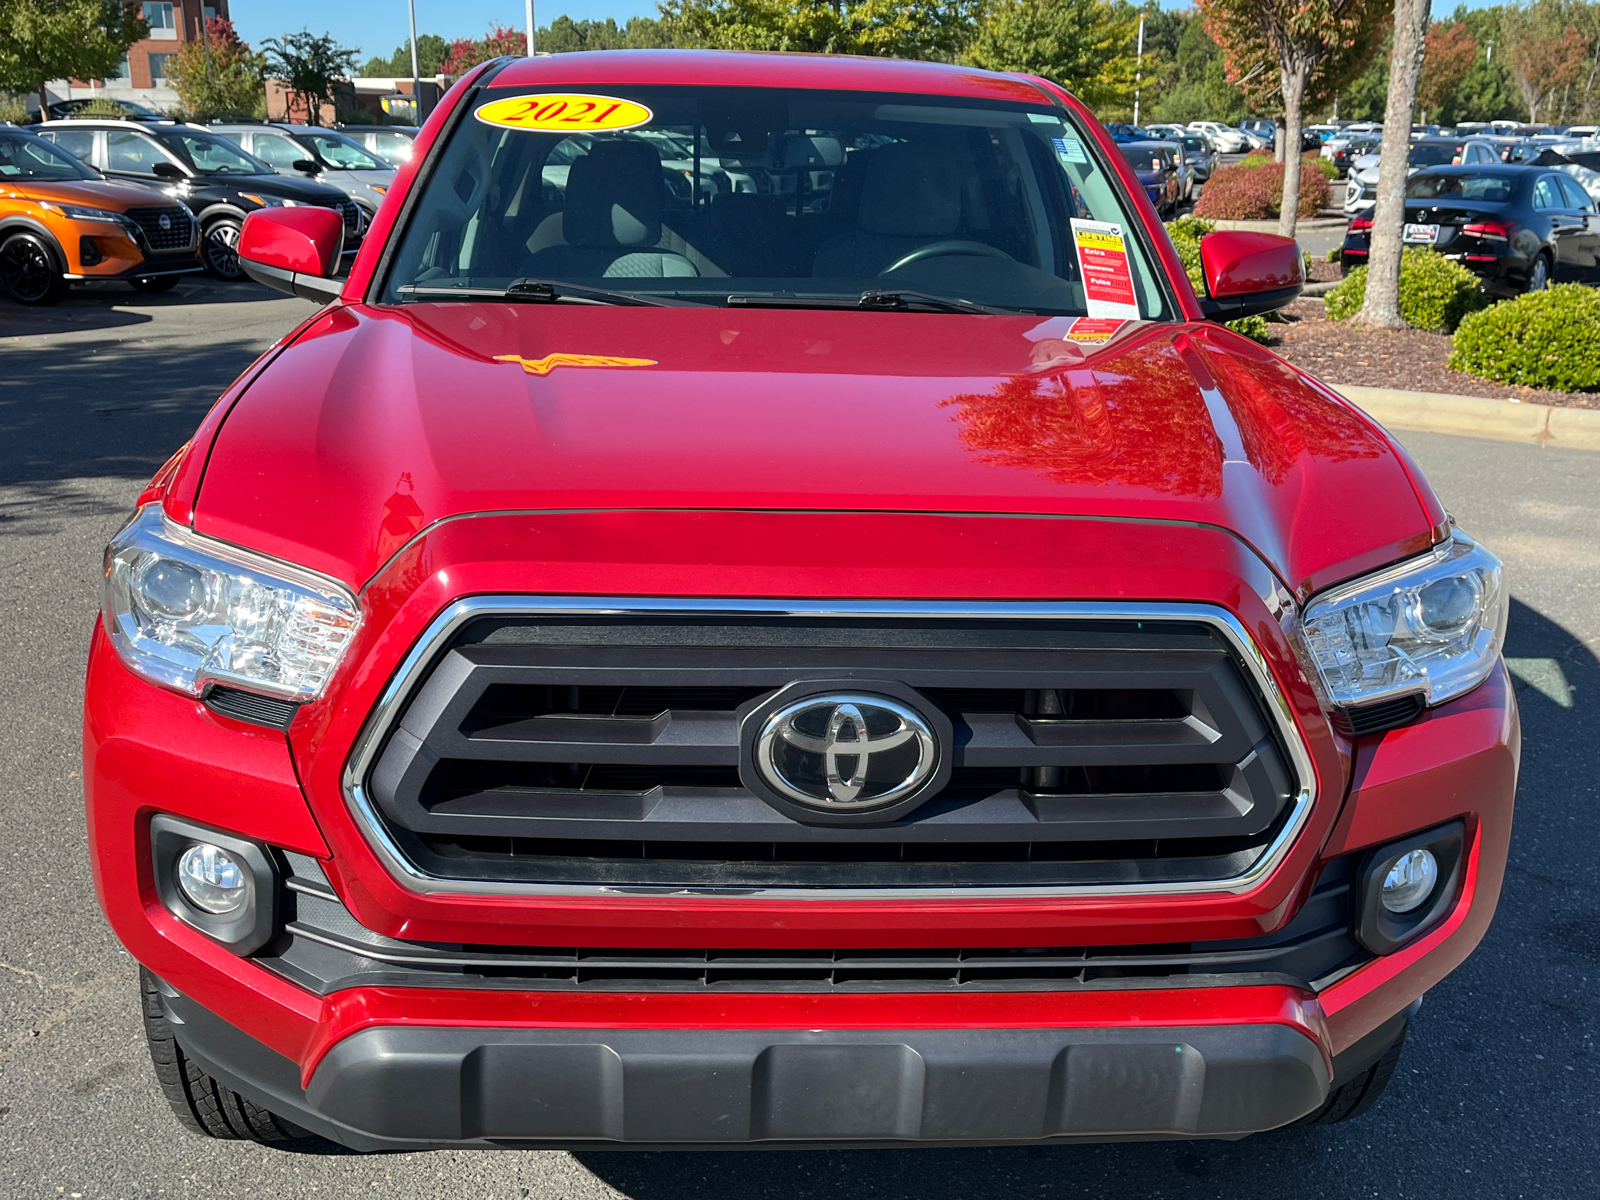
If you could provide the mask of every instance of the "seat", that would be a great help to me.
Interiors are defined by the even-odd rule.
[[[662,168],[658,154],[649,145],[637,142],[602,141],[572,163],[568,175],[562,219],[563,244],[545,247],[530,256],[526,273],[537,278],[653,278],[697,276],[693,263],[681,255],[656,248],[662,236],[661,218]]]
[[[871,152],[862,188],[856,231],[834,235],[820,246],[813,260],[813,277],[873,277],[915,248],[955,235],[962,220],[961,174],[955,153],[947,146],[894,143]]]

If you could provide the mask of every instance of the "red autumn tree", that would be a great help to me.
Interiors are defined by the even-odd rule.
[[[1301,178],[1300,140],[1306,101],[1317,94],[1336,91],[1367,66],[1371,51],[1389,16],[1389,5],[1381,0],[1197,0],[1208,34],[1222,49],[1228,79],[1242,87],[1262,108],[1278,108],[1284,113],[1284,198],[1280,218],[1280,233],[1294,236]]]
[[[1466,24],[1458,22],[1432,24],[1427,33],[1425,54],[1416,100],[1424,114],[1438,110],[1451,96],[1475,60],[1479,45]]]
[[[526,33],[512,26],[493,24],[485,38],[478,40],[463,38],[454,40],[447,55],[441,62],[439,68],[441,74],[456,76],[481,63],[497,57],[526,55]]]

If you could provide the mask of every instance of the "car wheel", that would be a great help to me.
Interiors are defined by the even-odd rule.
[[[30,233],[15,233],[0,246],[0,287],[15,300],[26,305],[47,305],[56,303],[65,296],[69,286],[57,266],[54,255],[42,238]]]
[[[148,294],[164,293],[173,289],[180,281],[181,275],[167,275],[133,278],[128,281],[135,291]]]
[[[1370,1067],[1346,1082],[1330,1090],[1327,1099],[1321,1107],[1297,1121],[1296,1125],[1327,1125],[1339,1123],[1359,1117],[1374,1106],[1392,1077],[1404,1046],[1405,1032],[1403,1028],[1394,1041]]]
[[[1529,268],[1526,291],[1535,292],[1547,290],[1550,280],[1550,271],[1548,257],[1541,253]]]
[[[180,1124],[195,1134],[225,1140],[249,1140],[264,1143],[304,1142],[316,1135],[262,1108],[204,1072],[184,1052],[160,1003],[161,984],[148,970],[140,968],[142,1014],[148,1046],[161,1090]]]
[[[211,223],[204,230],[202,241],[202,258],[207,270],[216,277],[230,281],[240,280],[245,277],[238,260],[237,247],[243,223],[233,218],[222,218]]]

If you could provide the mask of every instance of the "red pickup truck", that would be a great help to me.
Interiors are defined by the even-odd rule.
[[[1459,530],[1392,438],[1337,395],[1224,325],[1297,296],[1304,270],[1293,242],[1238,230],[1205,238],[1197,291],[1117,147],[1079,102],[1046,81],[935,64],[799,56],[627,51],[492,61],[460,79],[427,123],[347,277],[335,280],[343,229],[321,209],[273,208],[247,218],[239,255],[253,277],[328,302],[246,372],[150,485],[109,549],[87,680],[84,775],[99,900],[142,971],[144,1013],[159,1079],[181,1122],[210,1136],[283,1142],[315,1133],[354,1148],[962,1144],[1237,1135],[1362,1113],[1384,1088],[1422,995],[1468,955],[1491,921],[1506,861],[1519,749],[1518,713],[1500,656],[1509,600],[1499,561]]]

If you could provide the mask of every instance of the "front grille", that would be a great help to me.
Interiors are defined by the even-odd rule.
[[[1128,980],[1263,982],[1267,978],[1317,990],[1371,958],[1352,934],[1351,886],[1356,855],[1328,862],[1311,896],[1292,921],[1277,933],[1244,940],[1131,946],[914,949],[644,949],[503,946],[427,943],[390,939],[362,927],[339,900],[313,859],[291,853],[285,936],[256,956],[258,961],[319,995],[358,985],[547,990],[802,991],[1057,990],[1090,986],[1127,986]]]
[[[194,243],[193,218],[185,208],[175,206],[126,209],[126,215],[138,224],[151,251],[157,252],[187,248]],[[168,220],[168,229],[161,228],[161,219],[164,215]]]
[[[1288,755],[1231,645],[1207,623],[1174,621],[855,619],[640,617],[499,617],[472,620],[443,648],[385,740],[364,781],[390,837],[420,870],[442,878],[510,883],[652,888],[954,888],[1198,882],[1232,877],[1249,869],[1283,826],[1295,791]],[[900,818],[837,826],[786,815],[744,784],[740,722],[792,683],[904,689],[950,722],[949,781],[938,793]]]
[[[340,213],[344,224],[345,235],[347,244],[351,243],[362,231],[362,212],[359,206],[350,200],[337,201],[329,206]]]

